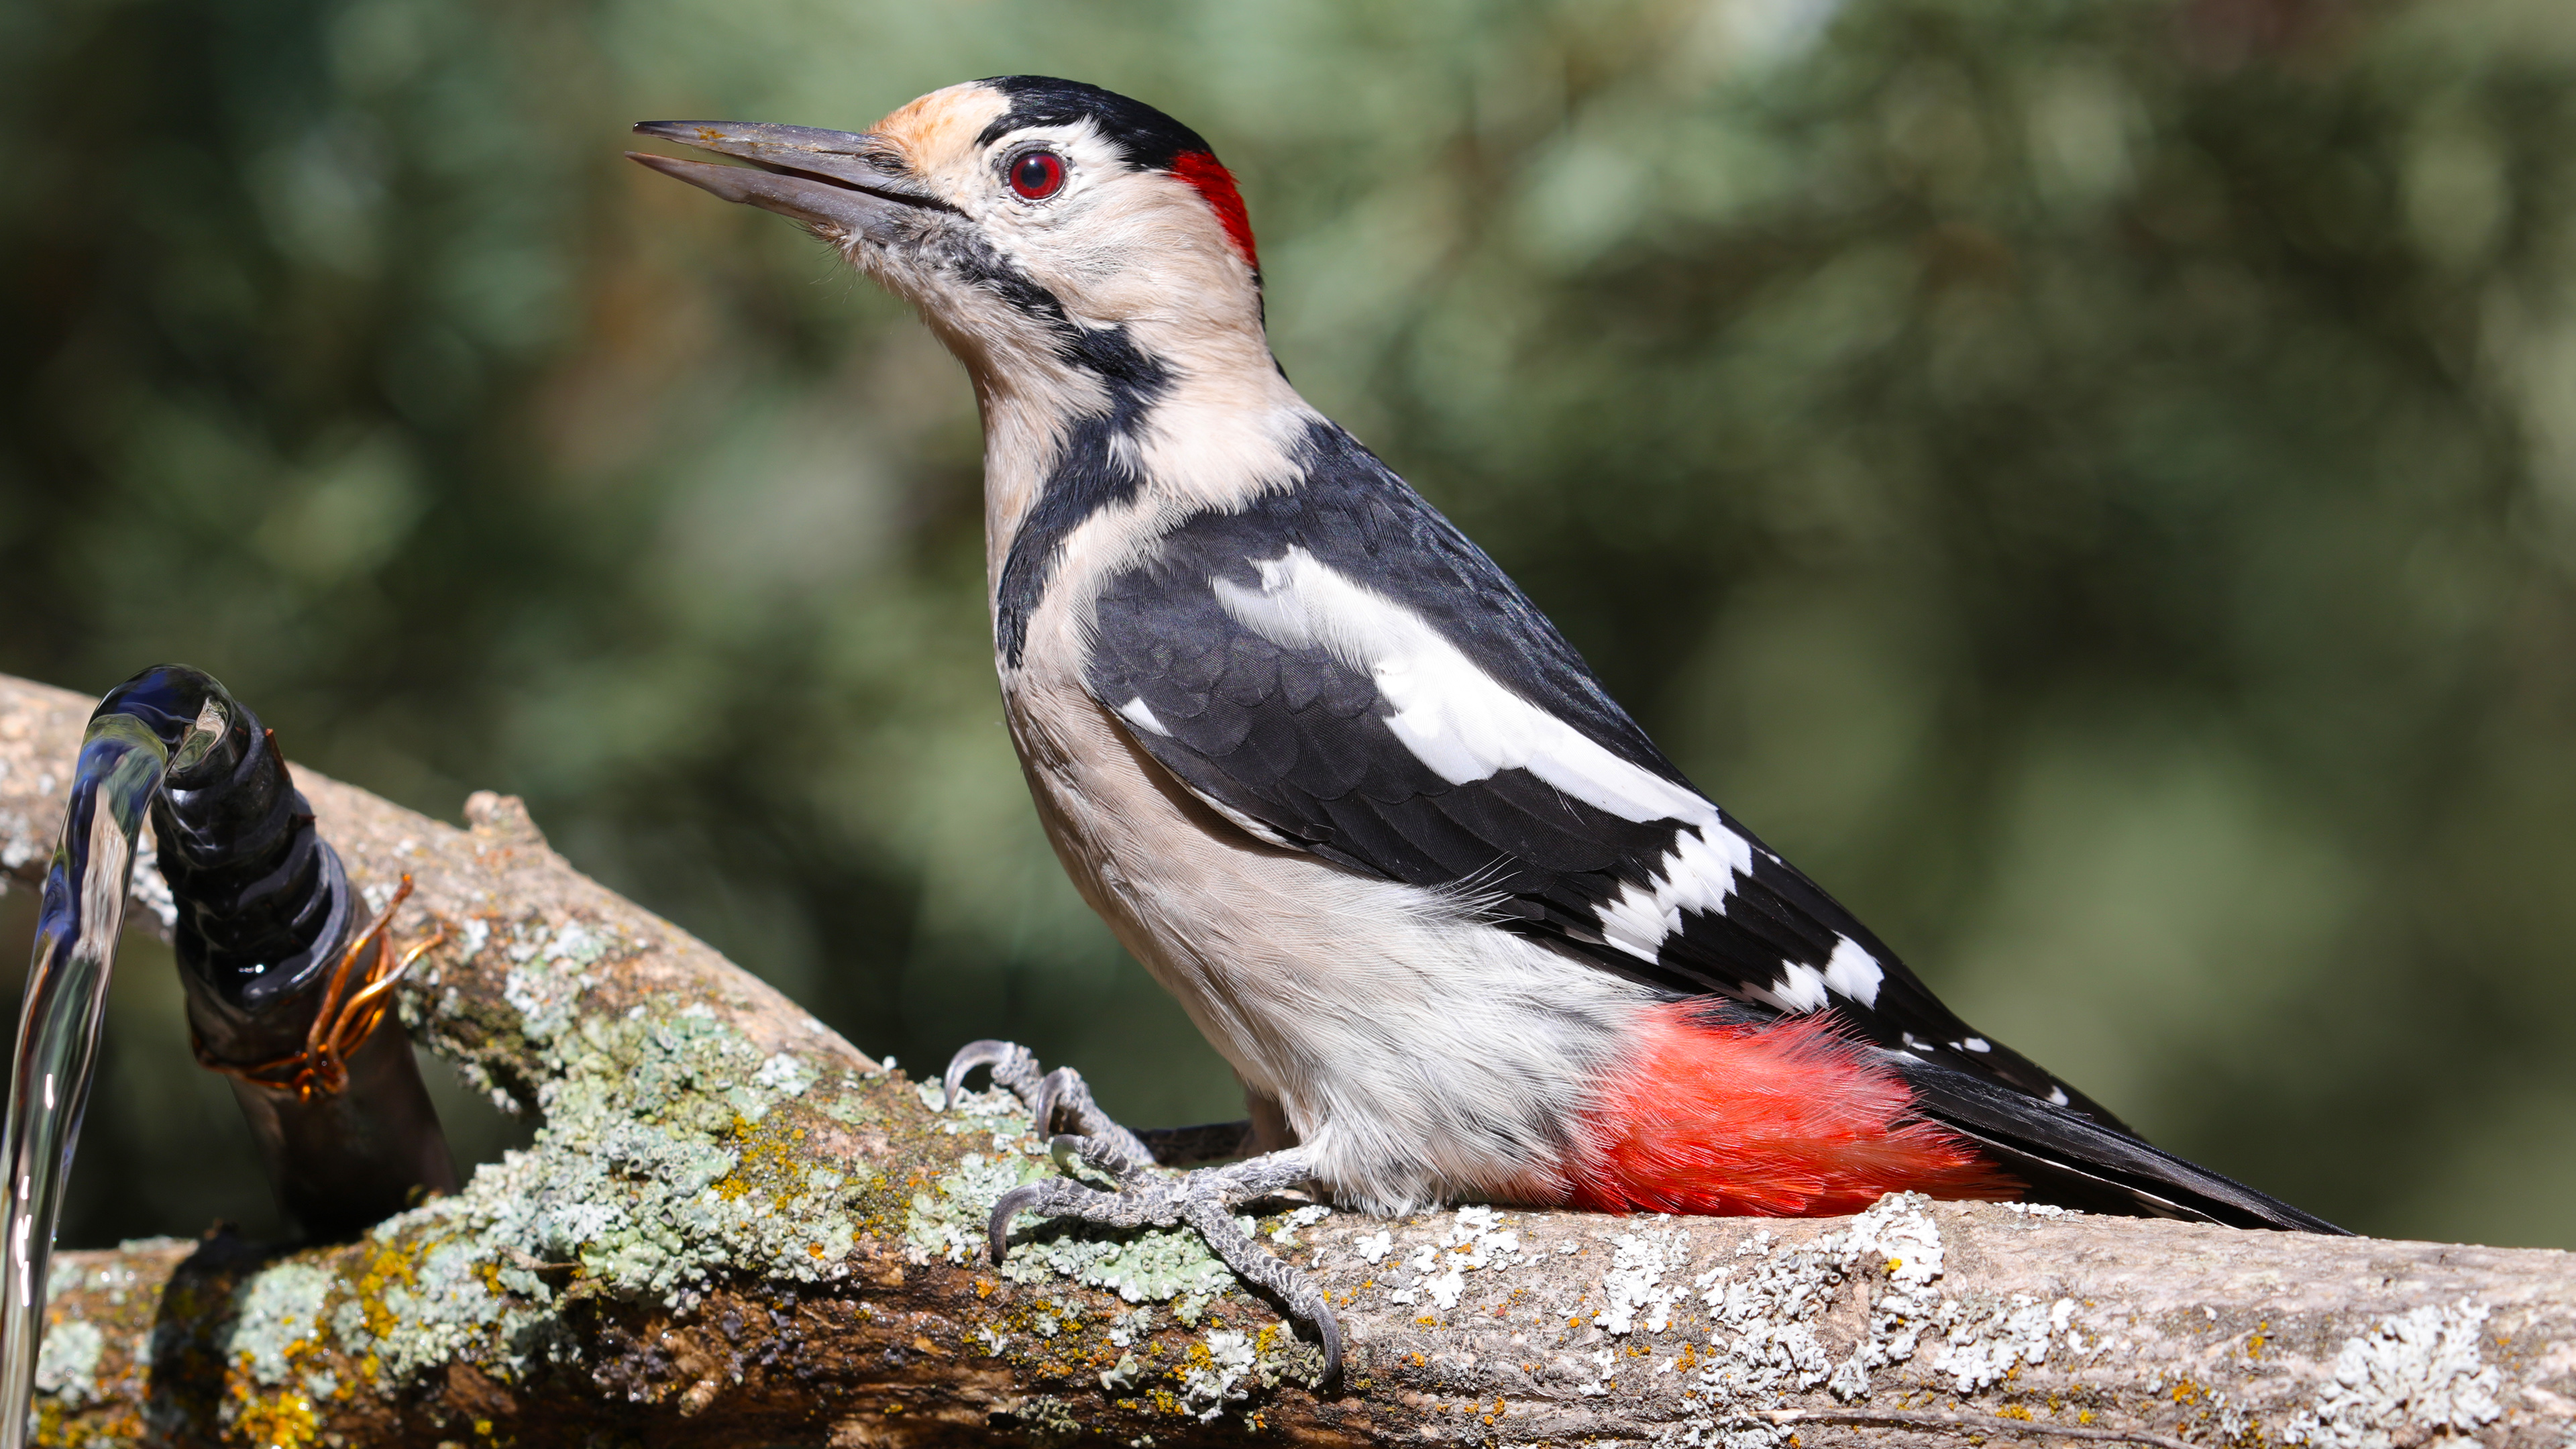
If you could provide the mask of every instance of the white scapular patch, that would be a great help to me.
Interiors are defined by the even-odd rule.
[[[1717,912],[1752,865],[1751,844],[1721,823],[1715,806],[1689,789],[1630,763],[1494,680],[1416,613],[1291,546],[1278,560],[1249,560],[1261,575],[1257,590],[1220,578],[1212,583],[1220,604],[1241,624],[1284,648],[1322,648],[1345,666],[1368,675],[1394,711],[1386,721],[1393,734],[1427,767],[1453,785],[1485,780],[1506,769],[1522,769],[1576,800],[1633,823],[1672,820],[1685,826],[1647,883],[1630,883],[1599,911],[1605,941],[1650,962],[1689,911]],[[1782,991],[1803,1000],[1811,988],[1793,979]],[[1875,993],[1877,965],[1869,961],[1868,991]],[[1823,1005],[1821,978],[1812,988],[1815,1006]]]
[[[2062,1086],[2052,1086],[2047,1099],[2052,1103],[2062,1107],[2070,1105],[2070,1099]]]
[[[1369,675],[1394,711],[1386,723],[1422,762],[1452,785],[1485,780],[1505,769],[1522,768],[1571,797],[1626,820],[1716,824],[1715,807],[1692,791],[1630,764],[1489,677],[1417,614],[1320,563],[1302,548],[1291,546],[1279,560],[1250,560],[1261,576],[1257,591],[1219,577],[1212,585],[1221,604],[1237,621],[1282,647],[1324,649],[1346,666]]]
[[[1138,728],[1154,734],[1169,737],[1170,731],[1141,697],[1137,696],[1118,708],[1118,714],[1129,723]]]
[[[1963,1051],[1979,1053],[1985,1053],[1991,1050],[1991,1043],[1980,1037],[1967,1037],[1956,1044]]]
[[[1823,973],[1824,984],[1867,1007],[1873,1007],[1884,976],[1883,969],[1873,956],[1849,937],[1840,937]]]

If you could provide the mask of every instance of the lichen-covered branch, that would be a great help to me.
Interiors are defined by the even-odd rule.
[[[2138,1434],[2139,1442],[2396,1448],[2448,1437],[2557,1449],[2576,1441],[2576,1258],[2564,1253],[2313,1238],[1893,1198],[1855,1219],[1775,1222],[1461,1209],[1391,1223],[1285,1204],[1261,1228],[1328,1286],[1352,1340],[1348,1391],[1322,1400],[1307,1390],[1317,1355],[1185,1235],[1034,1228],[999,1272],[977,1256],[982,1216],[1000,1191],[1056,1170],[1007,1097],[976,1094],[956,1115],[685,934],[571,871],[513,801],[478,795],[459,831],[305,772],[300,781],[359,884],[378,902],[404,872],[417,882],[399,931],[449,930],[410,983],[403,1010],[417,1038],[542,1125],[533,1147],[351,1244],[276,1250],[220,1235],[58,1256],[41,1375],[46,1443],[410,1444],[1059,1442],[1098,1437],[1140,1446],[1243,1440],[1776,1446]],[[32,883],[48,850],[87,700],[0,677],[0,877]]]

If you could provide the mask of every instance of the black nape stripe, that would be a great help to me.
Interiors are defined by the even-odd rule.
[[[1066,125],[1090,119],[1131,165],[1140,169],[1169,170],[1179,155],[1212,150],[1197,133],[1165,113],[1134,99],[1085,83],[1049,77],[1024,75],[986,78],[981,84],[993,86],[1012,101],[1010,110],[987,126],[977,139],[980,148],[1019,128],[1040,125]]]
[[[996,647],[1004,668],[1018,668],[1023,655],[1029,618],[1043,597],[1066,538],[1100,509],[1135,498],[1143,479],[1118,443],[1133,440],[1144,412],[1170,389],[1169,370],[1134,347],[1123,327],[1085,329],[1068,323],[1072,334],[1059,349],[1059,356],[1099,377],[1108,393],[1107,410],[1073,419],[1058,458],[1042,484],[1038,498],[1012,539],[997,590]]]
[[[1013,309],[1041,323],[1051,335],[1056,359],[1098,379],[1106,394],[1106,409],[1071,420],[1060,456],[1042,484],[1039,498],[1015,534],[997,591],[996,644],[1005,667],[1019,666],[1029,617],[1044,593],[1063,540],[1099,509],[1134,498],[1142,480],[1120,456],[1116,443],[1133,437],[1143,413],[1170,389],[1169,369],[1136,347],[1125,326],[1086,327],[1070,318],[1059,297],[969,231],[950,234],[944,260],[959,278],[991,291]]]

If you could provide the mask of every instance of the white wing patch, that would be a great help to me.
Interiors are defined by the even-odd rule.
[[[1821,1009],[1828,1004],[1825,978],[1812,967],[1795,962],[1784,965],[1782,979],[1767,991],[1757,989],[1756,993],[1787,1012],[1800,1013]]]
[[[1221,606],[1240,624],[1283,648],[1322,649],[1345,666],[1369,676],[1392,708],[1388,728],[1424,765],[1454,786],[1479,781],[1518,767],[1576,800],[1633,823],[1672,820],[1684,826],[1647,883],[1628,882],[1598,913],[1605,942],[1651,963],[1689,911],[1720,914],[1738,879],[1753,871],[1752,844],[1722,823],[1715,807],[1696,793],[1630,763],[1494,680],[1417,614],[1292,546],[1279,559],[1250,561],[1260,574],[1257,589],[1218,577],[1212,585]],[[1868,952],[1844,937],[1823,970],[1791,963],[1769,997],[1785,1010],[1810,1011],[1827,1005],[1827,988],[1872,1006],[1885,973]]]
[[[1883,968],[1869,952],[1847,936],[1841,936],[1824,969],[1823,980],[1826,985],[1867,1007],[1873,1007],[1884,976]]]
[[[1117,713],[1131,725],[1154,734],[1169,737],[1170,731],[1139,695],[1118,708]]]
[[[1732,891],[1734,878],[1752,871],[1751,850],[1743,838],[1720,826],[1702,826],[1678,832],[1674,846],[1648,885],[1630,883],[1599,911],[1603,936],[1611,945],[1650,962],[1655,960],[1662,943],[1681,928],[1684,910],[1718,913]]]

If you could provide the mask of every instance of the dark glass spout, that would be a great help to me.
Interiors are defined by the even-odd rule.
[[[0,1202],[0,1449],[24,1445],[53,1232],[94,1068],[103,1008],[141,831],[148,813],[178,913],[175,936],[194,1045],[201,1062],[227,1072],[282,1207],[311,1238],[345,1237],[456,1181],[453,1163],[399,1021],[388,1014],[347,1056],[345,1081],[319,1091],[244,1076],[307,1051],[355,929],[351,886],[265,728],[212,677],[181,665],[150,669],[110,691],[92,715],[74,771],[61,837],[48,869],[16,1046],[0,1160],[8,1190]]]

